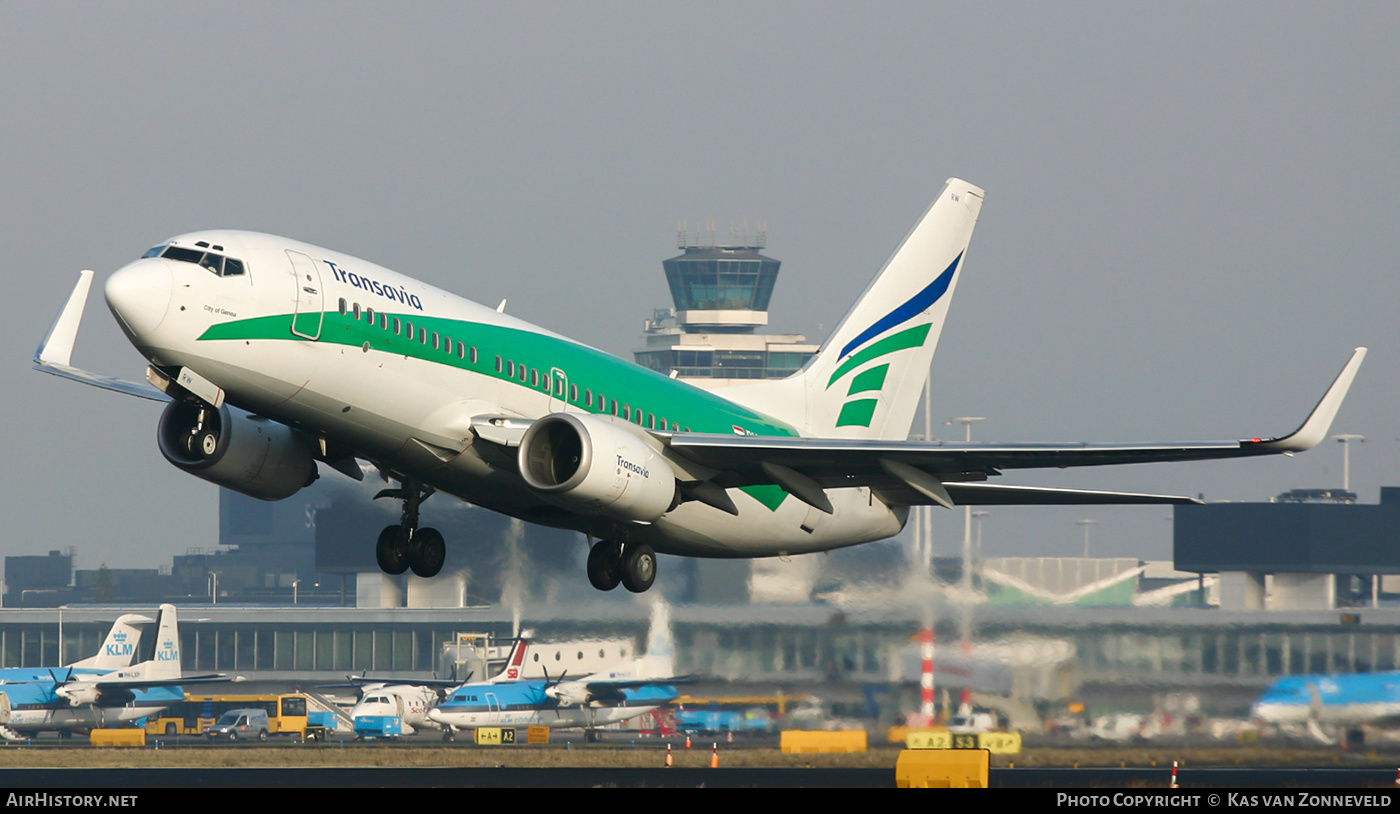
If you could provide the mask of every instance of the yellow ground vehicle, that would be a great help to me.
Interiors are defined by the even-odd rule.
[[[254,708],[267,710],[270,735],[289,734],[305,737],[308,727],[308,698],[299,692],[286,694],[246,695],[187,696],[185,701],[172,705],[160,713],[147,719],[146,732],[153,735],[203,734],[225,711],[242,708]]]

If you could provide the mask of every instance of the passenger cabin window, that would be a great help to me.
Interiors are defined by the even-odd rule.
[[[400,318],[396,317],[393,320],[393,327],[392,329],[394,334],[398,335],[402,333],[402,323]]]
[[[354,319],[359,320],[361,317],[361,307],[359,303],[355,303],[353,306],[353,315]]]
[[[470,362],[475,365],[478,361],[478,349],[474,346],[470,348]]]
[[[338,308],[340,315],[346,315],[348,312],[348,304],[345,298],[339,298]]]
[[[591,389],[584,389],[584,403],[585,407],[591,408],[593,405],[593,394]]]
[[[366,320],[369,325],[373,326],[375,323],[375,311],[371,308],[366,308]]]

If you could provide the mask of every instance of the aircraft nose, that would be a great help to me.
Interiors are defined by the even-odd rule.
[[[147,336],[157,329],[167,313],[172,296],[173,282],[171,272],[164,262],[155,258],[141,260],[123,267],[109,277],[104,288],[104,295],[109,308],[134,338]]]

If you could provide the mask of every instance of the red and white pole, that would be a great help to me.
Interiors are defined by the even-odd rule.
[[[935,691],[934,676],[935,634],[933,629],[930,627],[921,632],[922,645],[921,704],[920,714],[922,725],[927,726],[932,725],[935,721]]]

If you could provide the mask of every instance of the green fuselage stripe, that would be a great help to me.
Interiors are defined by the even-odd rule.
[[[469,371],[546,395],[545,379],[557,368],[576,389],[566,387],[564,396],[554,398],[591,413],[604,413],[599,401],[606,396],[611,414],[614,400],[632,407],[633,423],[650,428],[637,419],[643,411],[665,421],[667,429],[731,435],[737,427],[754,435],[797,436],[796,429],[772,418],[744,408],[708,392],[598,351],[560,338],[504,326],[411,314],[387,314],[390,329],[382,328],[384,314],[376,313],[373,325],[348,313],[326,312],[318,341],[402,355]],[[292,313],[213,324],[198,338],[202,341],[251,340],[314,341],[292,333]],[[772,511],[788,496],[779,486],[758,485],[742,489]],[[468,347],[466,358],[458,357],[458,344]],[[532,385],[529,372],[539,371],[538,385]],[[507,376],[508,362],[514,362],[515,376]],[[303,314],[296,326],[310,328]],[[451,339],[451,352],[446,351],[442,339]],[[402,323],[399,334],[392,329],[396,319]],[[592,404],[585,404],[585,394],[592,390]],[[434,333],[439,337],[439,349],[433,349]],[[411,323],[415,335],[411,339],[406,332]],[[477,363],[470,361],[473,347],[477,353]],[[521,369],[528,371],[523,381],[520,376]]]
[[[576,391],[566,387],[560,400],[587,412],[600,413],[600,396],[615,401],[632,408],[633,422],[650,429],[649,423],[636,421],[640,410],[656,417],[659,431],[664,417],[668,428],[707,433],[734,433],[736,427],[755,435],[796,436],[796,429],[770,417],[751,411],[703,390],[582,345],[548,335],[508,327],[414,314],[387,314],[390,329],[383,328],[383,314],[376,313],[374,325],[348,314],[325,312],[319,342],[359,347],[411,357],[465,370],[548,395],[544,380],[556,369],[563,372],[568,383],[578,386]],[[293,315],[285,314],[220,323],[209,327],[199,340],[267,340],[312,341],[291,333]],[[477,350],[477,362],[457,356],[458,343]],[[591,405],[584,404],[587,389],[595,394]],[[441,339],[451,339],[451,353],[442,347]],[[402,333],[392,330],[395,319],[402,322]],[[509,362],[514,362],[515,376],[508,376]],[[435,333],[439,339],[439,349],[432,347]],[[406,335],[410,324],[415,336]],[[522,381],[520,370],[529,371]],[[531,374],[538,370],[537,384]]]

